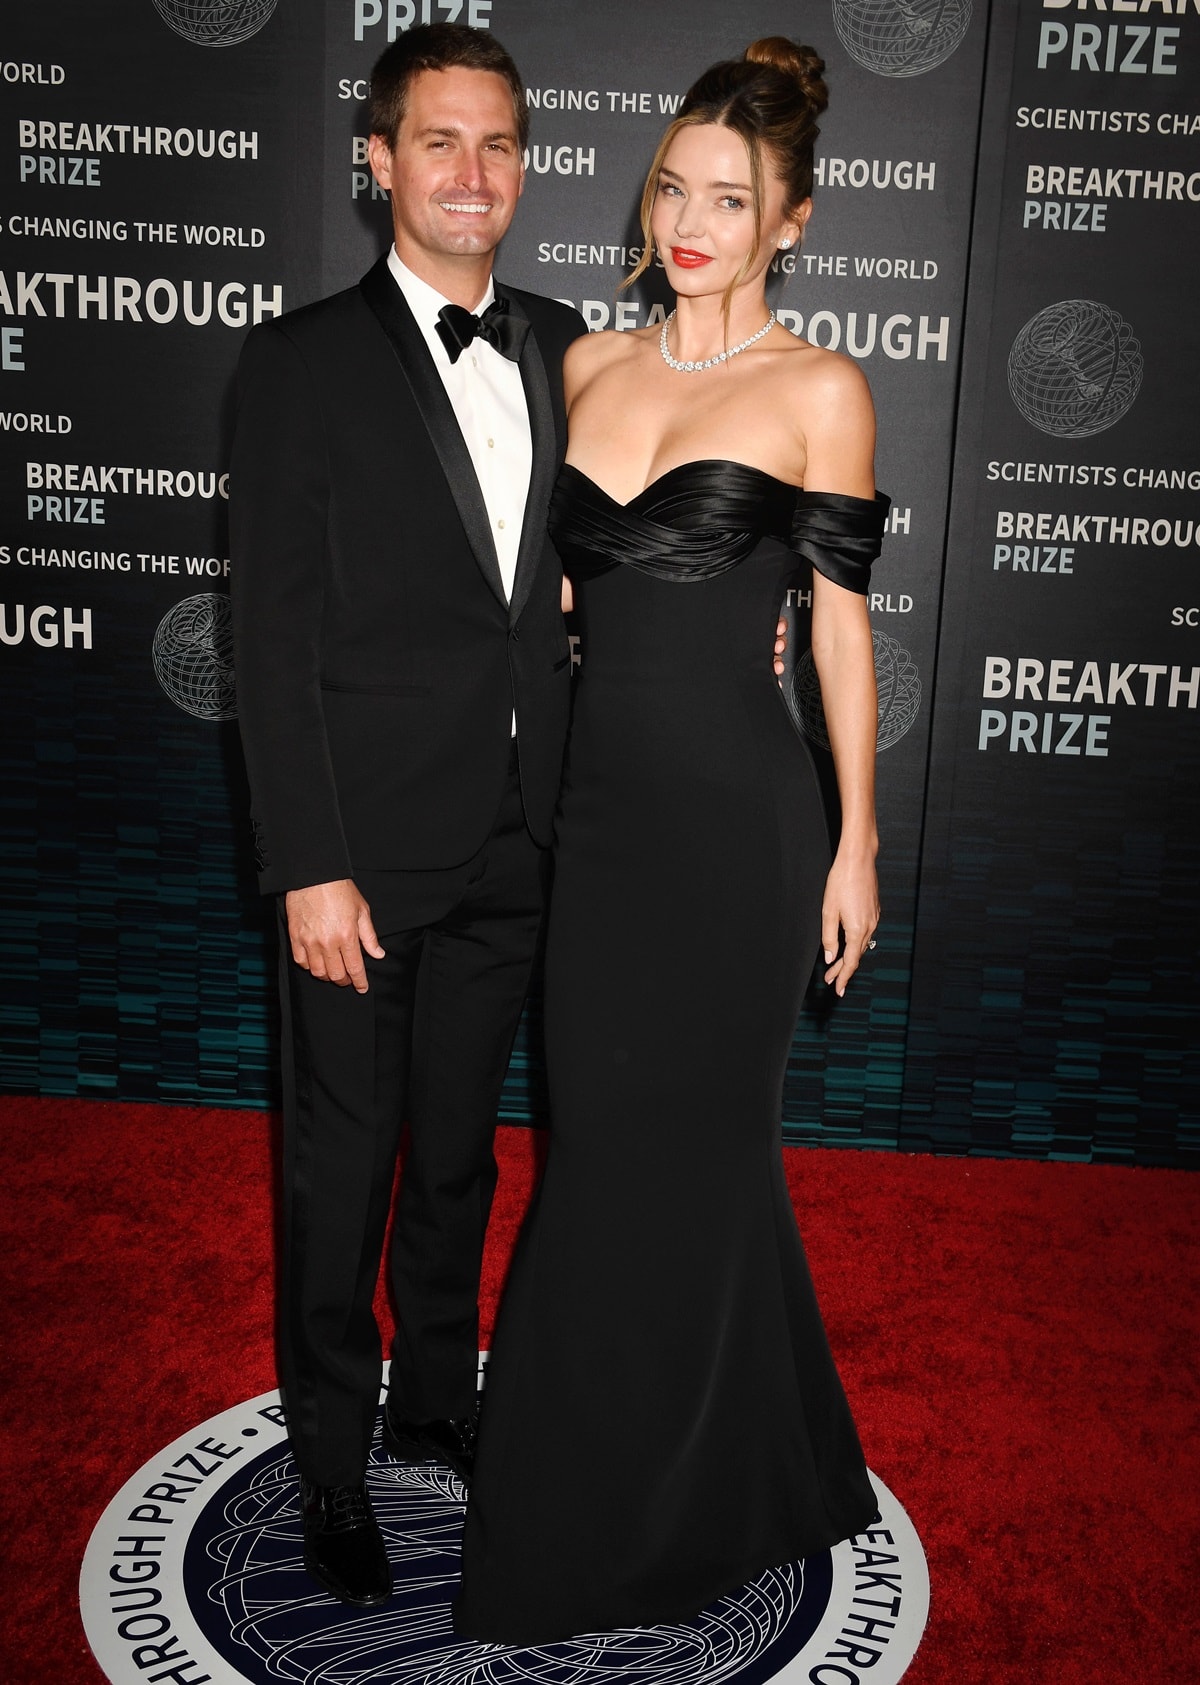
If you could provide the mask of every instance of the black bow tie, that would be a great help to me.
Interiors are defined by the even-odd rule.
[[[449,355],[451,363],[455,363],[461,354],[477,336],[514,363],[519,359],[530,324],[509,314],[507,300],[497,298],[479,317],[458,305],[448,304],[440,310],[436,330]]]

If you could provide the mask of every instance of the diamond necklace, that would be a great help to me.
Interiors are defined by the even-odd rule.
[[[746,350],[768,333],[777,320],[775,312],[771,311],[767,322],[755,333],[741,343],[703,361],[679,361],[672,356],[668,348],[668,329],[676,314],[674,308],[663,324],[659,340],[659,349],[664,362],[672,369],[679,372],[699,372],[722,363]]]

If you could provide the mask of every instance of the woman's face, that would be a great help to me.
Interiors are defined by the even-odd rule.
[[[810,208],[809,200],[792,216],[785,215],[783,184],[777,179],[766,155],[763,159],[762,241],[755,251],[755,225],[750,160],[745,142],[736,132],[722,125],[685,125],[672,140],[660,170],[651,219],[654,242],[672,287],[679,293],[692,297],[725,292],[751,253],[753,258],[743,279],[744,284],[755,282],[763,275],[782,237],[796,242]]]

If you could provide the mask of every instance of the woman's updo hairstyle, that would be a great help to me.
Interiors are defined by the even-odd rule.
[[[629,285],[645,272],[652,260],[651,214],[658,188],[660,170],[672,141],[682,128],[695,125],[718,125],[732,129],[745,143],[750,160],[756,246],[745,262],[747,272],[761,243],[764,167],[783,183],[785,212],[792,212],[811,195],[813,180],[813,147],[819,133],[818,119],[828,104],[823,61],[813,48],[778,35],[753,41],[740,60],[722,61],[704,72],[686,93],[678,114],[662,138],[644,185],[640,214],[644,245],[641,259],[624,284]]]
[[[813,47],[796,43],[779,35],[755,40],[745,51],[743,63],[778,72],[788,83],[787,91],[772,102],[767,89],[742,96],[761,113],[760,144],[773,154],[777,174],[785,186],[785,208],[789,211],[811,196],[813,181],[813,149],[820,132],[818,120],[828,106],[828,91],[823,78],[825,64]]]

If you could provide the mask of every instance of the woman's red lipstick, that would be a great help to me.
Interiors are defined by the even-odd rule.
[[[684,268],[697,268],[712,261],[712,258],[702,253],[687,248],[671,247],[672,258],[676,266]]]

